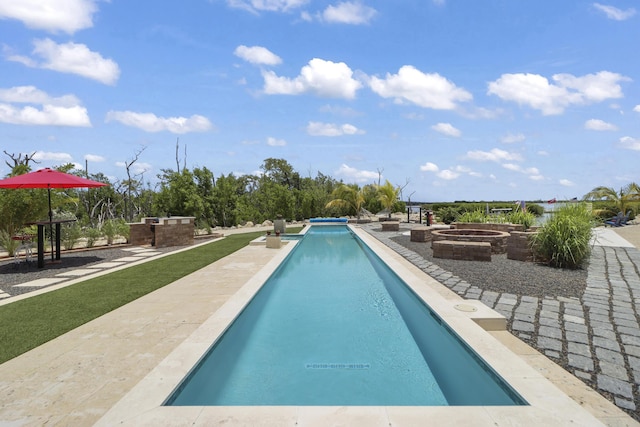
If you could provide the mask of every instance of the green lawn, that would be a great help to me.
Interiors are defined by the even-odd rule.
[[[225,239],[115,272],[54,291],[29,298],[0,307],[0,364],[32,349],[81,325],[166,285],[238,250],[263,233],[254,231],[253,233],[231,235]],[[286,230],[295,233],[299,228]]]

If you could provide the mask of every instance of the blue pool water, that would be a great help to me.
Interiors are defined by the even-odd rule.
[[[402,405],[518,405],[526,403],[498,377],[440,321],[386,265],[345,226],[312,226],[304,238],[166,403],[174,406],[197,405],[349,405],[397,406]]]

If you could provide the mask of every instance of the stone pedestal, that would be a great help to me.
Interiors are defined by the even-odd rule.
[[[531,240],[535,234],[534,232],[521,232],[513,231],[507,241],[507,258],[509,259],[527,262],[533,262],[535,259],[534,253],[531,244]]]
[[[399,231],[399,222],[397,221],[386,221],[382,223],[382,231]]]
[[[410,241],[415,242],[426,242],[431,240],[431,229],[427,227],[416,227],[411,230],[410,235]]]
[[[266,248],[270,248],[277,249],[281,248],[282,244],[281,237],[279,236],[275,236],[270,235],[266,236]]]

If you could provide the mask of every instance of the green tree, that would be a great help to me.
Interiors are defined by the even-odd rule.
[[[186,168],[179,172],[175,172],[171,170],[162,170],[163,174],[159,176],[161,180],[160,190],[157,195],[155,203],[155,211],[168,215],[187,216],[192,216],[199,220],[203,219],[204,210],[204,203],[202,198],[198,193],[198,187],[194,179],[193,173]]]
[[[387,179],[385,184],[377,187],[378,199],[382,205],[384,209],[388,210],[388,217],[391,218],[392,211],[394,206],[398,200],[399,191],[400,191],[399,187],[394,187]]]
[[[4,247],[12,256],[18,243],[11,238],[25,228],[26,224],[46,218],[48,214],[48,200],[47,191],[43,189],[0,189],[0,246]],[[12,170],[8,177],[19,175],[29,172],[29,167],[24,164],[18,164]]]
[[[355,215],[359,221],[362,208],[365,202],[364,194],[360,188],[355,184],[351,185],[341,184],[331,193],[332,200],[327,203],[326,208],[337,208],[342,210],[341,214],[345,213],[351,215]]]
[[[212,205],[215,221],[214,225],[220,225],[226,227],[237,224],[238,204],[240,198],[244,192],[244,186],[243,181],[238,179],[232,174],[222,175],[216,180],[213,190]]]
[[[206,227],[215,225],[215,181],[213,173],[205,167],[201,168],[195,168],[193,174],[196,184],[198,195],[202,198],[203,206],[202,221]]]
[[[261,166],[261,170],[263,170],[263,176],[269,178],[270,181],[278,185],[283,186],[288,189],[300,189],[300,176],[286,160],[282,159],[266,158]]]
[[[362,187],[363,195],[365,199],[365,202],[363,206],[368,211],[376,214],[384,209],[384,208],[379,198],[378,187],[376,184],[368,184]]]
[[[640,202],[640,186],[636,183],[633,182],[621,188],[619,192],[610,187],[601,186],[593,189],[582,198],[585,200],[605,200],[611,203],[617,211],[625,213],[632,207],[637,207],[638,202]]]

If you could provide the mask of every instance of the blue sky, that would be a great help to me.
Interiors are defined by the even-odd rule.
[[[125,164],[139,155],[133,169],[153,185],[162,169],[177,167],[176,157],[189,168],[206,167],[216,174],[255,174],[265,158],[285,158],[301,175],[315,177],[318,172],[361,185],[387,179],[403,189],[403,198],[422,201],[550,199],[580,197],[599,184],[618,188],[640,178],[640,62],[638,55],[640,16],[633,0],[600,3],[587,1],[337,0],[192,0],[181,2],[102,0],[0,0],[0,149],[14,155],[35,153],[36,168],[71,162],[119,181],[126,178]],[[11,170],[1,161],[0,175]]]

